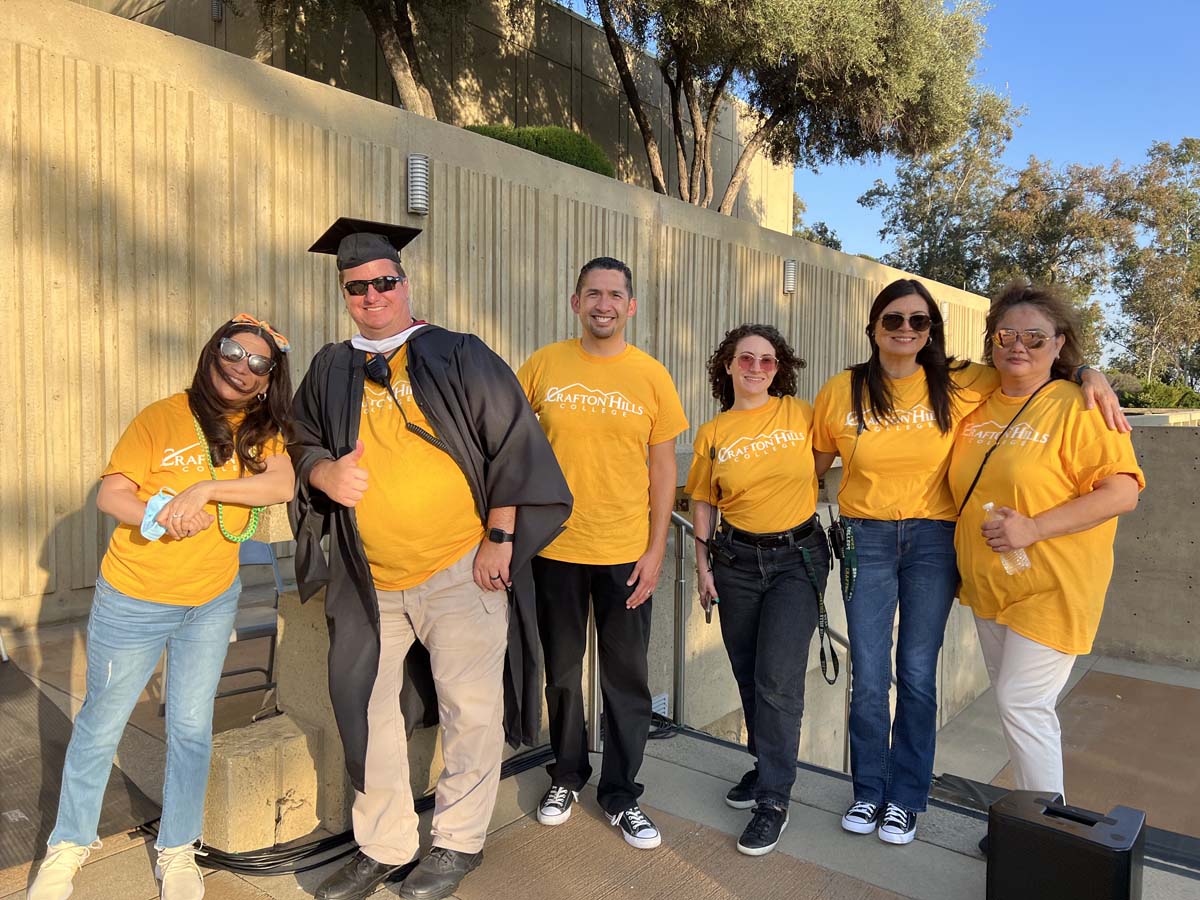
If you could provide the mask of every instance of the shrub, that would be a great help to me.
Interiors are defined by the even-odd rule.
[[[610,177],[615,177],[615,168],[598,144],[586,136],[565,128],[551,126],[539,127],[517,127],[502,125],[469,125],[466,130],[502,141],[559,161]]]
[[[1143,382],[1142,390],[1131,401],[1129,405],[1144,408],[1200,408],[1200,394],[1185,385],[1170,385],[1157,381]]]

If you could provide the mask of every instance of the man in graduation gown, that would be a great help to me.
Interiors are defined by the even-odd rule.
[[[414,321],[400,251],[419,230],[342,218],[310,249],[336,255],[343,300],[360,333],[348,342],[328,344],[316,354],[294,400],[296,438],[289,448],[299,483],[291,514],[297,541],[296,574],[303,601],[324,588],[330,638],[329,673],[330,692],[355,795],[352,817],[359,852],[317,890],[322,900],[357,900],[385,881],[403,879],[400,896],[414,900],[448,897],[479,861],[497,790],[503,743],[531,742],[538,729],[540,706],[530,559],[559,533],[571,509],[571,497],[557,462],[510,368],[477,337]],[[409,780],[406,735],[412,728],[441,721],[445,767],[437,785],[431,852],[414,868],[419,839]],[[328,536],[328,559],[319,542]]]

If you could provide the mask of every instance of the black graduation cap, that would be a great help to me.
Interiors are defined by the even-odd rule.
[[[381,259],[388,259],[400,264],[400,251],[421,233],[421,229],[345,217],[341,217],[309,248],[309,252],[336,254],[338,271],[342,271]]]

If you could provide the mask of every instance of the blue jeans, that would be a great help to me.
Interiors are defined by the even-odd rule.
[[[852,529],[858,558],[857,580],[851,598],[845,603],[852,660],[852,688],[849,723],[852,774],[855,800],[881,804],[886,800],[913,812],[925,811],[932,776],[937,724],[937,663],[958,580],[953,540],[955,522],[919,519],[887,521],[843,517],[843,522]],[[894,724],[890,719],[889,699],[892,635],[898,606],[899,624],[896,652],[897,701]]]
[[[740,694],[748,735],[748,750],[756,759],[757,780],[754,799],[787,805],[795,778],[810,644],[818,622],[818,596],[801,554],[802,546],[808,551],[817,585],[823,594],[829,569],[829,550],[823,531],[818,527],[809,537],[791,546],[765,548],[733,539],[721,532],[714,540],[716,551],[710,554],[719,602],[717,608],[722,636]],[[732,563],[720,558],[726,553],[733,554]]]
[[[158,848],[182,846],[199,839],[211,751],[213,702],[235,618],[241,585],[237,578],[225,592],[201,606],[191,607],[155,603],[122,595],[98,577],[87,632],[86,698],[77,716],[65,758],[57,821],[48,843],[71,842],[85,846],[95,840],[103,794],[121,735],[137,700],[153,672],[165,646],[167,650],[166,719],[167,752]]]

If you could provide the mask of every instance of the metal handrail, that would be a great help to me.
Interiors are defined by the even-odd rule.
[[[675,724],[684,725],[686,674],[686,613],[690,603],[686,586],[686,535],[696,536],[693,523],[677,512],[671,511],[671,522],[676,530],[675,553],[675,585],[674,592],[675,610],[673,682],[674,699],[672,713]],[[832,641],[840,646],[849,654],[850,650],[847,638],[831,626],[825,630]]]

